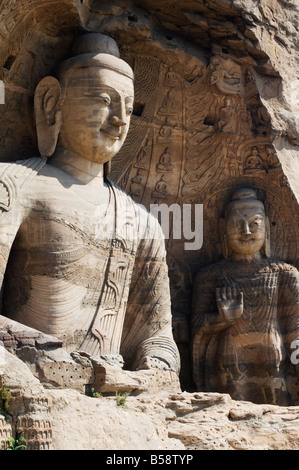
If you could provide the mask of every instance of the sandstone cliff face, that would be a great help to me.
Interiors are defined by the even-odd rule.
[[[135,48],[157,48],[164,59],[167,51],[176,51],[177,56],[182,52],[198,57],[200,49],[209,48],[215,40],[222,46],[256,66],[260,73],[262,80],[267,81],[259,91],[271,110],[273,106],[272,125],[273,131],[288,137],[295,143],[298,138],[298,116],[292,115],[299,105],[296,90],[298,63],[298,32],[299,8],[296,0],[264,0],[257,2],[253,0],[231,0],[188,2],[174,2],[167,0],[161,6],[156,0],[137,1],[129,2],[116,1],[109,9],[105,3],[100,5],[97,1],[86,1],[78,8],[83,23],[88,29],[101,28],[121,39],[125,38],[126,44],[130,45],[135,42]],[[272,89],[272,93],[267,94],[267,88]]]
[[[299,87],[298,76],[299,58],[298,54],[299,38],[298,32],[299,18],[299,6],[296,0],[287,1],[281,0],[267,0],[259,2],[238,0],[233,2],[236,7],[242,9],[244,18],[257,41],[256,46],[268,56],[265,65],[265,77],[262,73],[258,78],[258,88],[263,103],[270,113],[273,136],[273,143],[279,154],[282,166],[297,199],[299,190],[297,174],[299,169],[298,164],[299,114],[299,98],[298,91]],[[277,78],[269,76],[266,71],[269,66],[277,72]]]

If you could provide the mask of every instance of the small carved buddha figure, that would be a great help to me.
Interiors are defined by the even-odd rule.
[[[174,89],[172,89],[168,91],[166,96],[163,101],[162,106],[159,110],[159,114],[170,115],[176,114],[177,112],[175,98],[175,93]]]
[[[130,195],[136,196],[140,196],[141,194],[142,186],[141,188],[142,179],[143,179],[141,174],[140,173],[140,169],[138,169],[138,171],[136,175],[131,179],[130,191]]]
[[[170,67],[167,72],[165,76],[164,85],[165,86],[171,87],[175,87],[178,86],[178,81],[177,77],[175,73],[172,69],[171,67]]]
[[[72,57],[62,63],[55,77],[45,77],[38,85],[35,94],[35,112],[38,142],[41,158],[32,158],[12,164],[0,163],[0,208],[2,215],[0,230],[1,283],[4,278],[2,314],[20,323],[62,339],[65,350],[90,357],[104,357],[122,365],[124,360],[129,369],[158,367],[178,372],[179,364],[178,352],[172,336],[169,287],[163,234],[158,222],[154,217],[108,180],[105,174],[108,164],[124,143],[129,127],[134,97],[133,72],[127,63],[120,59],[115,41],[104,35],[91,33],[78,38],[73,46]]]
[[[171,172],[173,168],[173,166],[171,160],[171,153],[168,146],[160,157],[159,161],[156,166],[157,171],[160,172]]]
[[[201,269],[194,278],[193,317],[192,321],[194,378],[198,390],[228,393],[235,399],[263,403],[285,405],[298,403],[299,390],[297,366],[292,364],[293,341],[299,340],[299,271],[287,263],[270,260],[269,222],[266,216],[263,203],[257,199],[255,191],[248,189],[237,190],[225,210],[225,215],[220,224],[225,259]]]
[[[152,192],[152,197],[161,198],[166,198],[167,192],[167,184],[165,180],[164,179],[164,175],[162,175],[160,180],[156,183],[155,188]]]
[[[146,169],[148,165],[148,163],[150,152],[152,147],[148,140],[147,140],[144,146],[142,147],[137,156],[137,160],[135,164],[133,165],[135,168],[142,169]]]
[[[245,75],[245,84],[246,86],[251,84],[255,82],[255,78],[253,73],[251,69],[247,69]]]
[[[216,127],[219,132],[228,133],[234,133],[236,129],[236,122],[235,109],[232,103],[232,101],[228,96],[225,100],[224,106],[220,109],[219,118],[217,122]]]
[[[261,157],[258,153],[258,151],[257,147],[253,147],[251,151],[251,153],[247,158],[245,164],[245,172],[251,172],[255,170],[264,171],[265,171],[265,167],[263,161]]]
[[[269,166],[270,169],[279,167],[279,160],[276,153],[273,151],[271,146],[270,145],[266,145],[265,147],[267,162]]]
[[[11,148],[15,148],[16,143],[15,139],[13,135],[13,131],[10,127],[7,131],[5,136],[1,137],[0,141],[0,145],[8,149]]]
[[[166,116],[165,121],[161,128],[159,132],[159,136],[157,137],[157,141],[160,142],[171,142],[173,139],[173,130],[174,126],[171,122],[169,116]]]

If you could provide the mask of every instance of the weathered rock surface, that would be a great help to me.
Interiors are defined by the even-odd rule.
[[[17,432],[24,432],[29,449],[80,450],[177,450],[296,450],[299,445],[299,407],[281,407],[273,405],[256,405],[249,402],[236,402],[227,395],[216,393],[190,393],[186,392],[174,393],[164,392],[153,394],[146,393],[128,397],[124,406],[117,406],[116,396],[91,397],[69,389],[57,389],[45,390],[23,362],[14,356],[6,352],[0,368],[0,387],[9,387],[12,394],[8,424],[4,419],[0,419],[0,428],[1,446],[5,445],[5,437],[15,436]]]
[[[9,444],[5,438],[11,437],[16,438],[21,435],[26,439],[26,450],[48,450],[52,449],[52,436],[49,397],[45,395],[45,390],[37,378],[33,376],[28,366],[14,355],[8,352],[0,345],[0,407],[1,411],[0,416],[5,415],[5,420],[0,419],[0,438],[2,437],[2,444],[0,439],[0,443],[3,449]],[[8,390],[10,398],[6,400],[6,407],[3,398],[3,393],[4,388]]]
[[[115,397],[105,398],[92,398],[81,395],[72,390],[58,391],[52,389],[49,393],[53,401],[51,413],[54,441],[53,445],[55,449],[62,450],[138,450],[161,449],[185,449],[180,440],[169,437],[165,419],[158,413],[152,411],[153,415],[149,414],[143,405],[143,400],[132,396],[127,399],[127,407],[117,406]],[[144,402],[151,403],[153,397],[148,397]]]
[[[90,398],[69,390],[61,391],[54,390],[46,392],[51,396],[52,405],[51,410],[53,436],[53,448],[58,449],[95,449],[118,450],[155,450],[159,449],[176,450],[266,450],[298,449],[299,444],[299,407],[284,408],[271,405],[257,405],[247,402],[235,402],[229,396],[215,393],[181,393],[173,395],[165,393],[153,396],[128,397],[126,401],[127,408],[116,405],[115,397],[103,398]]]

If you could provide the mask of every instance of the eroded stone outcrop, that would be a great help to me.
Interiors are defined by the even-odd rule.
[[[216,393],[194,393],[182,392],[176,393],[162,392],[153,394],[145,393],[137,396],[129,395],[125,402],[125,406],[117,406],[116,395],[88,396],[71,389],[44,389],[26,366],[13,355],[6,353],[5,364],[1,363],[0,374],[0,388],[4,386],[9,387],[12,397],[8,411],[7,421],[1,417],[0,424],[1,447],[7,446],[7,439],[21,433],[26,438],[27,449],[82,450],[175,450],[297,450],[299,443],[299,407],[282,407],[271,405],[256,405],[249,402],[235,401],[228,395]]]

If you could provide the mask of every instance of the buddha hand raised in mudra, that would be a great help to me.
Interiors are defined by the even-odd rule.
[[[238,291],[237,287],[234,285],[231,287],[229,286],[216,289],[216,301],[219,313],[223,321],[232,323],[239,319],[243,313],[244,308],[243,297],[243,293]]]

